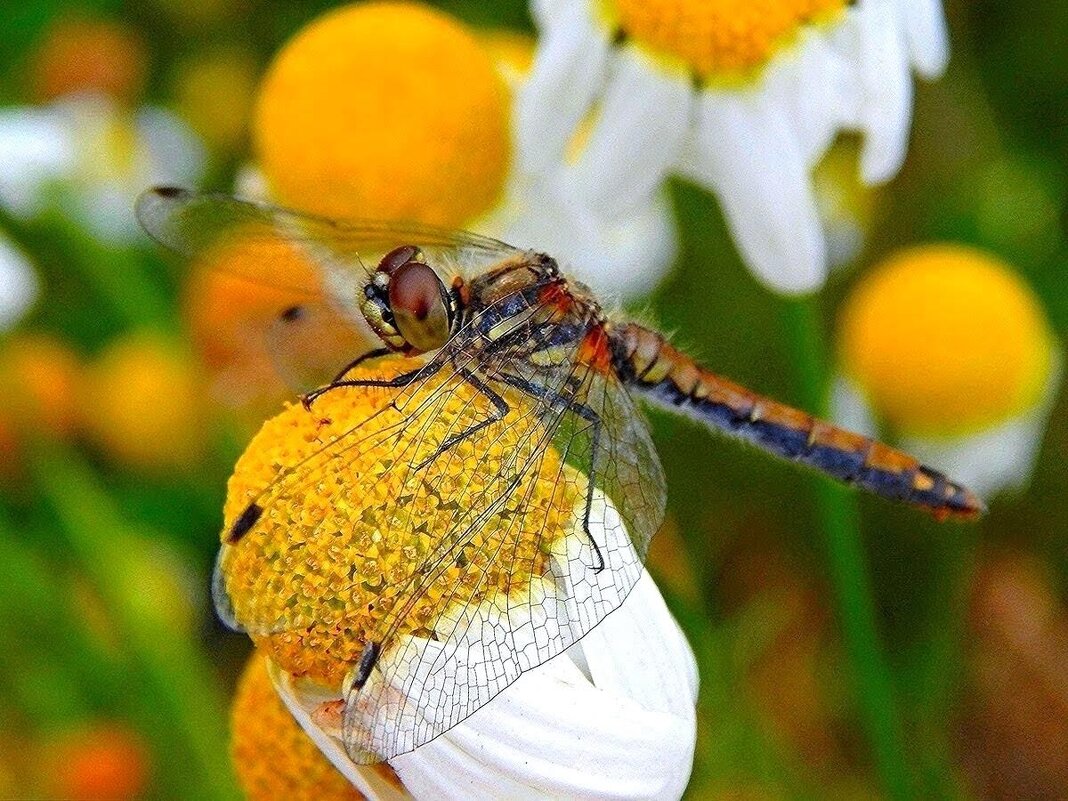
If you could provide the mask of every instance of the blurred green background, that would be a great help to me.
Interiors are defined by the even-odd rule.
[[[0,342],[0,797],[60,797],[104,785],[114,797],[229,799],[237,794],[227,755],[228,697],[250,647],[245,637],[224,632],[211,612],[208,589],[229,470],[264,409],[219,404],[182,273],[142,237],[103,236],[78,216],[60,184],[31,218],[0,209],[0,232],[31,257],[44,290],[29,316]],[[901,245],[946,239],[979,245],[1012,263],[1040,297],[1059,339],[1068,331],[1066,205],[1068,150],[1068,5],[949,1],[953,57],[946,78],[917,88],[913,141],[903,173],[872,195],[867,245],[853,267],[839,272],[804,311],[759,287],[741,264],[711,196],[679,181],[672,188],[683,243],[675,267],[652,296],[634,304],[720,372],[783,400],[810,407],[829,377],[795,341],[799,315],[809,314],[819,342],[831,342],[841,302],[864,269]],[[669,518],[650,563],[697,654],[702,680],[692,798],[868,797],[885,793],[850,657],[827,566],[816,479],[657,414],[652,421],[669,484]],[[884,746],[897,750],[913,795],[936,798],[1068,798],[1068,419],[1058,398],[1029,489],[999,496],[978,526],[939,525],[905,509],[866,498],[859,501],[860,532],[894,702]],[[332,3],[253,0],[143,0],[137,3],[24,0],[0,10],[0,116],[62,94],[68,76],[41,52],[57,22],[108,20],[123,33],[104,48],[126,62],[109,79],[124,102],[170,108],[197,131],[204,146],[201,186],[229,190],[248,153],[245,117],[258,74],[290,35]],[[523,1],[452,0],[436,4],[475,26],[532,30]],[[4,168],[6,139],[0,135],[0,182]]]

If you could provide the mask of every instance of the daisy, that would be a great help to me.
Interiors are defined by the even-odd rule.
[[[697,676],[693,654],[651,578],[645,573],[624,604],[566,653],[526,673],[497,698],[440,737],[410,753],[392,759],[389,764],[411,794],[418,799],[536,799],[540,798],[599,799],[680,798],[688,783],[695,744]],[[341,742],[340,729],[323,722],[317,711],[329,696],[271,666],[275,687],[299,724],[334,766],[368,797],[374,797],[381,779],[350,760]]]
[[[607,566],[600,573],[583,568],[578,549],[589,547],[577,533],[585,508],[584,478],[569,471],[551,447],[538,456],[512,493],[528,505],[523,514],[487,510],[484,529],[470,535],[457,575],[441,574],[409,598],[400,594],[428,548],[426,530],[446,540],[456,512],[499,490],[497,471],[469,470],[462,460],[437,462],[420,486],[453,486],[457,494],[447,507],[389,467],[408,445],[378,433],[399,431],[395,421],[380,413],[381,394],[356,387],[336,390],[317,399],[314,415],[297,403],[267,422],[248,447],[229,482],[215,596],[221,616],[246,628],[259,649],[270,657],[275,685],[294,716],[328,759],[366,795],[375,797],[358,762],[382,754],[416,798],[674,798],[682,795],[689,777],[695,741],[696,668],[692,652],[651,579],[640,566],[623,523],[608,497],[596,493],[590,535],[600,542]],[[299,497],[280,496],[256,527],[236,542],[229,534],[251,499],[291,465],[304,465]],[[363,420],[365,441],[379,446],[352,449],[343,469],[362,487],[342,501],[331,463],[308,456],[352,427],[352,420]],[[377,667],[358,696],[344,692],[382,610],[402,608],[404,615],[376,658]],[[526,445],[536,420],[492,429],[471,446],[493,464]],[[433,414],[446,431],[475,401],[460,387]],[[344,740],[345,698],[357,700],[351,741]],[[411,361],[394,359],[374,365],[377,376],[410,368]],[[480,681],[451,680],[466,665],[482,666]],[[546,662],[542,648],[555,641],[572,645]],[[409,417],[404,428],[419,442],[424,423]],[[615,609],[598,623],[590,618],[594,604]],[[421,519],[418,527],[405,524],[408,513]]]
[[[569,170],[578,200],[597,218],[612,220],[646,205],[670,172],[685,175],[715,192],[743,256],[759,279],[780,292],[803,293],[820,287],[827,273],[827,249],[811,180],[811,172],[841,129],[856,129],[864,134],[859,171],[868,184],[886,181],[896,173],[906,154],[912,104],[911,70],[930,78],[942,73],[949,51],[939,0],[762,0],[750,3],[651,0],[533,0],[532,11],[543,35],[530,75],[518,97],[518,141],[522,170],[535,175],[558,164],[579,128],[593,119],[588,141]]]
[[[202,145],[185,124],[167,110],[148,106],[130,113],[104,95],[79,93],[42,106],[0,108],[0,151],[5,155],[0,167],[0,204],[19,218],[33,218],[57,199],[71,216],[102,241],[121,244],[137,241],[141,235],[132,211],[134,199],[146,186],[162,183],[192,183],[200,177],[205,157]]]
[[[838,336],[842,374],[833,398],[837,421],[873,434],[881,426],[889,428],[900,444],[931,466],[960,478],[982,495],[1026,485],[1038,454],[1061,379],[1062,353],[1037,297],[1008,265],[980,251],[959,245],[929,245],[898,253],[865,277],[845,305]]]

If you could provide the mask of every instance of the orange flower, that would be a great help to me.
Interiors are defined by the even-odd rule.
[[[134,30],[118,23],[100,20],[70,19],[57,22],[48,30],[31,63],[31,76],[37,97],[44,101],[79,92],[100,92],[118,100],[132,101],[142,91],[146,70],[147,55],[143,43]]]
[[[123,801],[141,798],[146,791],[150,772],[149,754],[145,745],[137,734],[125,727],[117,724],[99,724],[84,731],[70,734],[50,747],[44,761],[44,780],[50,797],[83,801]]]

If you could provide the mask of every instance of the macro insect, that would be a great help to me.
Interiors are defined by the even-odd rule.
[[[160,187],[141,196],[136,213],[157,242],[193,258],[226,241],[257,249],[270,242],[300,249],[317,268],[312,276],[287,287],[303,300],[278,311],[281,333],[317,320],[361,332],[368,346],[360,352],[333,354],[321,338],[317,356],[332,372],[301,396],[309,416],[329,394],[367,388],[382,392],[378,408],[296,464],[287,466],[242,509],[225,532],[219,562],[221,575],[238,555],[256,557],[256,548],[296,553],[328,524],[331,536],[342,543],[360,527],[389,525],[418,532],[429,542],[392,581],[357,656],[347,663],[341,694],[344,742],[355,761],[385,760],[425,743],[473,713],[520,675],[567,649],[621,603],[640,575],[650,540],[663,520],[666,492],[664,475],[638,403],[648,402],[869,492],[924,509],[938,518],[978,516],[984,505],[973,493],[904,453],[766,398],[717,375],[674,347],[656,330],[608,315],[588,288],[563,274],[554,258],[476,235],[415,225],[332,221],[221,195]],[[276,506],[299,503],[311,482],[328,494],[330,523],[316,523],[286,544],[258,537]],[[286,610],[236,609],[217,575],[215,601],[222,619],[253,633],[283,633],[315,623]],[[389,456],[376,462],[375,486],[390,485],[387,508],[369,506],[366,478],[347,468],[374,447]],[[566,497],[574,508],[563,530],[534,525]],[[243,259],[242,278],[267,282],[270,264]],[[355,578],[335,588],[341,617],[358,591]],[[375,364],[404,358],[404,369],[376,376]],[[432,509],[433,526],[419,516]]]

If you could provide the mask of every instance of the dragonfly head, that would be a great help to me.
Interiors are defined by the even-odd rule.
[[[423,259],[423,255],[416,246],[406,245],[394,249],[383,257],[364,289],[360,304],[364,317],[384,343],[394,351],[410,354],[429,352],[441,348],[450,336],[456,315],[455,301],[442,279]]]

